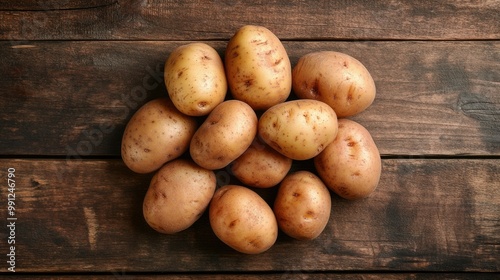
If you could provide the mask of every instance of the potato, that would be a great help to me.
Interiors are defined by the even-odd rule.
[[[230,247],[240,252],[248,254],[256,254],[261,253],[269,249],[276,241],[278,233],[278,226],[273,212],[270,206],[256,193],[248,188],[237,185],[227,185],[218,189],[212,199],[209,209],[209,219],[211,227],[218,238]]]
[[[258,134],[263,140],[263,141],[282,154],[294,160],[304,160],[312,158],[318,154],[329,144],[334,140],[337,133],[337,118],[333,109],[323,102],[315,100],[302,99],[298,100],[289,101],[275,105],[264,112],[259,120],[258,129]]]
[[[144,199],[143,204],[143,214],[146,221],[152,228],[159,232],[167,234],[172,234],[185,230],[196,222],[207,208],[212,198],[216,188],[216,178],[214,172],[200,167],[190,160],[182,159],[177,159],[164,165],[153,177]]]
[[[319,176],[329,188],[342,197],[350,200],[363,198],[368,196],[377,188],[381,174],[381,158],[377,147],[368,130],[360,124],[354,121],[347,119],[339,119],[338,124],[339,126],[337,138],[329,145],[314,159],[314,163]]]
[[[197,123],[195,119],[180,113],[168,98],[159,98],[148,102],[144,105],[132,116],[125,129],[122,140],[121,147],[121,157],[128,168],[137,173],[147,173],[152,172],[160,168],[165,163],[178,157],[188,149],[190,141],[197,128]]]
[[[210,46],[204,43],[190,43],[176,48],[169,56],[166,62],[164,70],[164,79],[168,94],[172,101],[179,111],[190,116],[202,116],[207,115],[219,104],[224,101],[227,91],[227,84],[223,62],[216,50]]]
[[[267,188],[275,186],[279,184],[287,174],[291,168],[293,160],[281,154],[256,137],[250,147],[239,157],[230,164],[230,169],[233,175],[245,185],[247,186],[259,188]]]
[[[292,79],[291,70],[291,64],[288,56],[286,50],[279,39],[267,28],[260,26],[247,25],[240,28],[229,41],[225,53],[225,59],[226,75],[228,83],[232,96],[236,99],[244,101],[256,110],[264,110],[274,105],[285,101],[290,96]]]
[[[329,220],[331,209],[331,196],[328,189],[318,176],[308,171],[297,171],[286,176],[281,183],[275,200],[273,209],[280,229],[288,235],[296,239],[303,240],[311,240],[317,238],[323,231]]]
[[[218,169],[225,167],[231,162],[240,156],[251,144],[257,133],[257,126],[258,120],[255,112],[250,106],[243,102],[238,100],[228,100],[220,104],[212,111],[194,134],[190,144],[190,154],[192,158],[198,165],[211,170]]]
[[[352,116],[363,111],[371,105],[375,99],[376,91],[374,80],[368,71],[362,63],[356,59],[346,54],[332,51],[321,51],[307,54],[301,57],[293,69],[293,91],[299,97],[320,100],[330,105],[334,110],[339,118],[344,117]]]

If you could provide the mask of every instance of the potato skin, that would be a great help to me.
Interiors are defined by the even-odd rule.
[[[240,28],[229,41],[225,53],[225,66],[228,85],[234,98],[245,102],[251,106],[254,110],[264,110],[269,108],[274,105],[285,101],[290,96],[292,80],[290,60],[284,47],[278,37],[265,27],[252,25],[247,25]]]
[[[377,147],[370,134],[367,129],[357,122],[347,119],[339,119],[339,129],[337,137],[328,147],[314,159],[314,163],[319,176],[327,186],[329,188],[340,196],[351,200],[364,198],[370,195],[376,188],[379,182],[381,174],[381,158]]]
[[[279,228],[288,235],[299,240],[311,240],[317,238],[323,231],[329,220],[331,209],[331,196],[328,189],[318,176],[308,171],[297,171],[286,176],[281,183],[275,200],[273,209],[278,222]]]
[[[292,165],[292,159],[289,158],[281,154],[266,144],[258,137],[256,137],[250,147],[239,157],[230,164],[230,168],[233,175],[245,185],[247,186],[259,188],[269,188],[278,185],[288,173]]]
[[[152,228],[161,233],[168,234],[173,234],[182,231],[186,229],[196,222],[208,206],[212,198],[216,188],[216,178],[214,172],[200,167],[190,160],[182,159],[177,159],[164,165],[153,177],[143,202],[143,214],[146,221]]]
[[[247,104],[238,100],[228,100],[218,105],[208,116],[192,137],[190,145],[190,154],[192,158],[198,165],[211,170],[223,168],[242,154],[251,144],[257,133],[257,126],[258,120],[255,111]]]
[[[374,81],[370,73],[362,63],[353,57],[343,53],[331,51],[320,51],[307,54],[301,57],[293,68],[292,77],[294,93],[300,98],[316,99],[324,102],[330,105],[335,111],[339,118],[351,116],[355,115],[363,111],[373,103],[376,93],[376,89]]]
[[[178,157],[188,149],[190,141],[198,126],[196,120],[179,112],[168,98],[159,98],[150,101],[142,106],[131,118],[126,127],[123,136],[121,146],[121,157],[128,168],[137,173],[149,173],[158,169],[165,163]]]
[[[224,101],[227,91],[227,84],[223,62],[216,50],[210,46],[204,43],[189,43],[191,44],[182,45],[173,50],[166,62],[164,72],[164,79],[168,94],[175,106],[183,113],[190,116],[202,116],[207,115],[219,104]]]
[[[306,99],[283,102],[270,108],[263,113],[259,120],[258,133],[265,143],[269,145],[282,154],[294,160],[304,160],[313,158],[318,154],[329,144],[334,140],[337,133],[337,117],[333,109],[329,106],[321,101]]]
[[[269,249],[276,241],[278,233],[278,226],[273,212],[270,206],[255,192],[243,186],[235,185],[227,185],[218,189],[214,195],[210,204],[209,211],[209,218],[211,227],[218,238],[226,244],[237,251],[248,254],[259,254]]]

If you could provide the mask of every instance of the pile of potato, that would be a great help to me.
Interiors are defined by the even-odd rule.
[[[279,229],[287,235],[300,240],[310,240],[319,236],[328,223],[331,209],[331,191],[346,199],[357,199],[369,196],[378,185],[381,172],[380,154],[369,132],[362,125],[346,118],[361,112],[371,105],[376,94],[374,81],[365,67],[356,59],[343,53],[328,51],[309,53],[300,58],[293,69],[286,51],[279,39],[265,27],[247,25],[238,30],[228,42],[223,61],[215,49],[204,43],[191,43],[180,46],[169,55],[165,65],[165,81],[168,97],[152,100],[141,107],[130,120],[124,132],[121,149],[123,162],[133,171],[139,173],[155,172],[143,202],[143,215],[148,224],[159,233],[172,234],[188,229],[208,208],[210,224],[217,237],[226,244],[239,252],[255,254],[268,250],[276,241]],[[216,170],[230,170],[231,175],[242,184],[217,186]],[[253,188],[266,188],[279,187],[273,206],[269,204]],[[293,161],[313,160],[315,170],[291,171]]]

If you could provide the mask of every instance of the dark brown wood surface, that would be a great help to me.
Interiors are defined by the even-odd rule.
[[[448,0],[437,3],[433,1],[367,1],[363,0],[347,1],[221,1],[141,1],[137,0],[123,1],[116,0],[92,1],[73,0],[57,1],[24,1],[4,1],[0,4],[1,38],[11,40],[131,40],[225,40],[233,34],[235,29],[249,23],[267,26],[284,40],[306,39],[311,40],[351,39],[402,40],[465,40],[500,39],[500,6],[497,1],[458,1]]]
[[[137,175],[128,170],[120,160],[20,160],[4,159],[0,164],[15,168],[18,188],[16,194],[18,226],[29,231],[17,237],[20,271],[53,272],[131,271],[140,272],[167,271],[171,272],[252,271],[285,271],[364,270],[439,271],[494,271],[498,269],[500,233],[499,223],[500,165],[497,160],[424,159],[420,160],[398,159],[383,160],[383,174],[378,189],[370,198],[355,202],[350,202],[334,196],[330,222],[320,238],[309,242],[294,241],[281,234],[276,245],[262,255],[250,256],[237,253],[218,240],[211,230],[205,214],[192,228],[176,235],[162,235],[149,228],[142,217],[142,200],[149,184],[150,175]],[[257,190],[271,204],[275,190]],[[231,174],[224,169],[216,172],[219,179]],[[7,195],[2,188],[2,197]]]
[[[497,279],[500,267],[500,1],[238,1],[84,1],[80,0],[48,1],[0,1],[0,181],[0,218],[4,221],[0,233],[0,276],[8,276],[9,248],[7,168],[16,168],[16,228],[15,233],[16,273],[28,278],[114,278],[237,279]],[[317,240],[306,242],[295,241],[281,233],[275,246],[265,253],[253,256],[237,253],[217,239],[210,228],[206,214],[190,229],[175,235],[162,235],[149,228],[142,217],[142,201],[152,174],[138,175],[127,169],[120,159],[120,142],[124,127],[134,112],[148,100],[166,95],[162,72],[165,60],[175,47],[193,41],[203,41],[213,46],[223,55],[227,41],[237,28],[247,23],[267,26],[282,40],[293,64],[305,53],[320,50],[334,50],[348,53],[361,61],[375,78],[377,98],[368,110],[353,118],[369,129],[382,155],[383,171],[380,185],[372,196],[361,201],[349,202],[334,195],[331,219],[324,233]],[[257,191],[271,204],[276,189]],[[312,170],[311,161],[296,162],[294,169]],[[226,170],[218,170],[219,185],[224,184],[230,173]]]

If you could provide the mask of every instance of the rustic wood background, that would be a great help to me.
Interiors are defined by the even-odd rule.
[[[92,0],[38,1],[0,1],[0,181],[0,211],[4,229],[0,233],[1,276],[11,276],[8,271],[7,169],[16,168],[16,276],[47,278],[134,278],[155,279],[167,276],[177,279],[318,279],[496,279],[500,265],[500,1],[224,1]],[[143,103],[166,94],[162,73],[165,60],[174,48],[191,41],[205,41],[223,54],[227,41],[238,28],[246,24],[263,25],[275,33],[283,42],[294,65],[303,54],[319,50],[334,50],[348,53],[363,62],[376,80],[377,98],[369,109],[354,118],[370,131],[382,154],[383,172],[379,187],[370,198],[352,203],[334,196],[331,219],[324,233],[314,241],[298,242],[281,234],[275,246],[263,254],[252,256],[237,253],[220,242],[212,232],[205,214],[192,228],[173,236],[162,235],[149,228],[142,217],[142,203],[151,175],[137,175],[128,170],[120,160],[120,142],[124,127],[131,116]],[[267,201],[272,201],[275,190],[259,191]],[[311,161],[296,163],[294,169],[311,169]],[[229,173],[221,169],[218,174],[221,185]]]

